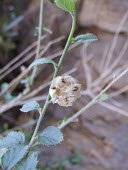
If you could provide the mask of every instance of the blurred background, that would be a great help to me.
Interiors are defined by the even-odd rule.
[[[65,74],[69,74],[78,79],[79,83],[82,84],[81,98],[71,107],[66,108],[51,104],[43,121],[40,130],[49,125],[57,125],[62,119],[72,115],[83,107],[128,66],[128,0],[77,0],[77,25],[75,35],[89,33],[93,33],[98,37],[98,41],[90,44],[80,45],[72,45],[65,60],[59,75]],[[23,113],[19,110],[24,103],[32,100],[36,100],[43,106],[48,91],[49,83],[52,77],[53,69],[51,65],[44,65],[39,68],[32,88],[28,90],[31,73],[27,68],[34,59],[36,51],[40,1],[34,0],[0,0],[0,7],[0,90],[0,136],[6,135],[9,131],[16,130],[23,130],[27,136],[27,140],[29,141],[38,118],[38,113],[34,112],[28,113]],[[78,121],[71,124],[63,130],[65,141],[55,147],[43,147],[39,148],[40,156],[40,161],[39,166],[44,170],[127,170],[128,168],[128,108],[128,73],[111,87],[106,94],[109,98],[96,104],[80,116]],[[53,59],[57,62],[59,59],[63,49],[71,27],[71,18],[69,14],[59,9],[47,0],[44,0],[43,22],[41,43],[40,56],[49,57]]]

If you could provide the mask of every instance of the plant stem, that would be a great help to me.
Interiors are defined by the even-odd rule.
[[[40,53],[41,39],[42,30],[42,26],[43,14],[43,8],[44,0],[40,0],[40,8],[39,19],[38,34],[38,39],[36,51],[36,55],[35,60],[39,58],[40,56],[39,57]],[[32,72],[30,83],[31,87],[32,85],[36,75],[37,70],[37,66],[36,68],[35,66]]]
[[[116,82],[128,72],[128,68],[126,69],[118,76],[113,80],[112,81],[109,85],[100,92],[94,99],[85,106],[79,111],[69,118],[68,119],[67,121],[61,124],[61,125],[57,128],[62,129],[75,120],[89,108],[95,104],[103,93],[104,93]]]
[[[41,123],[46,111],[49,104],[50,97],[49,93],[48,95],[43,108],[41,113],[40,114],[37,124],[32,137],[29,144],[29,149],[33,144],[34,142],[36,137]]]
[[[59,71],[61,67],[65,57],[70,45],[71,45],[72,41],[72,37],[73,37],[76,25],[76,15],[75,13],[72,17],[72,28],[68,39],[65,47],[59,62],[58,67],[58,71]]]
[[[61,68],[62,64],[67,53],[70,45],[72,42],[72,38],[74,34],[76,23],[76,16],[75,13],[73,17],[72,15],[72,26],[68,39],[62,54],[59,62],[58,67],[55,71],[53,77],[53,79],[51,85],[51,87],[54,79],[54,77],[55,79],[58,73]],[[40,112],[40,116],[39,118],[35,129],[32,137],[29,144],[29,147],[30,149],[33,144],[38,133],[39,128],[44,116],[49,104],[51,98],[49,92],[43,108],[41,114]]]

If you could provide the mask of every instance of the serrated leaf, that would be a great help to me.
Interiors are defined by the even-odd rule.
[[[0,148],[0,158],[1,160],[1,156],[2,158],[3,156],[7,151],[7,149],[6,148],[2,148],[1,150]]]
[[[23,158],[28,149],[28,146],[17,146],[16,148],[12,148],[6,152],[2,158],[1,162],[1,166],[3,170],[11,170],[13,167],[15,165]]]
[[[99,97],[99,100],[103,101],[107,99],[108,99],[108,94],[104,93]]]
[[[31,69],[36,66],[38,65],[50,63],[54,65],[55,69],[57,66],[57,65],[52,59],[46,58],[40,58],[36,60],[29,66],[29,69]]]
[[[88,33],[88,34],[81,35],[77,36],[74,40],[75,43],[79,44],[88,42],[92,42],[97,40],[97,37],[93,34]]]
[[[41,108],[40,107],[39,103],[36,102],[36,101],[33,101],[29,102],[23,105],[21,109],[19,109],[23,112],[28,112],[33,110],[37,110]]]
[[[1,164],[1,159],[5,153],[6,153],[8,149],[4,148],[3,148],[1,149],[0,150],[0,166]],[[1,170],[1,169],[0,168],[0,170]]]
[[[35,153],[33,153],[31,154],[27,156],[29,157],[25,158],[17,164],[15,170],[36,170],[37,162],[38,164],[37,158],[37,154]]]
[[[23,133],[19,132],[10,132],[8,135],[0,140],[0,148],[8,148],[15,147],[20,144],[23,144],[25,141],[25,137]]]
[[[40,144],[49,146],[50,145],[54,145],[59,144],[62,140],[63,142],[63,135],[59,129],[60,128],[58,128],[54,126],[50,126],[45,129],[44,130],[38,137],[38,141]]]
[[[74,14],[75,10],[75,6],[76,0],[55,0],[56,5],[63,10],[69,12],[69,13]]]

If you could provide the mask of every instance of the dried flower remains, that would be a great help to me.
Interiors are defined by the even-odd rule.
[[[81,84],[78,84],[78,81],[74,78],[71,76],[68,75],[64,76],[59,76],[54,79],[51,87],[49,93],[50,91],[51,101],[53,103],[57,103],[61,106],[66,106],[64,107],[72,106],[75,101],[79,98],[80,98],[81,94],[80,93],[81,88]]]

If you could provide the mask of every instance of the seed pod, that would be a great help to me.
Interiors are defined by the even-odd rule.
[[[68,75],[64,76],[60,76],[56,77],[53,81],[52,88],[51,86],[49,93],[50,91],[51,101],[53,103],[57,103],[61,106],[66,106],[64,107],[72,106],[75,101],[81,96],[80,93],[81,88],[81,84],[78,84],[78,81],[74,78]]]

